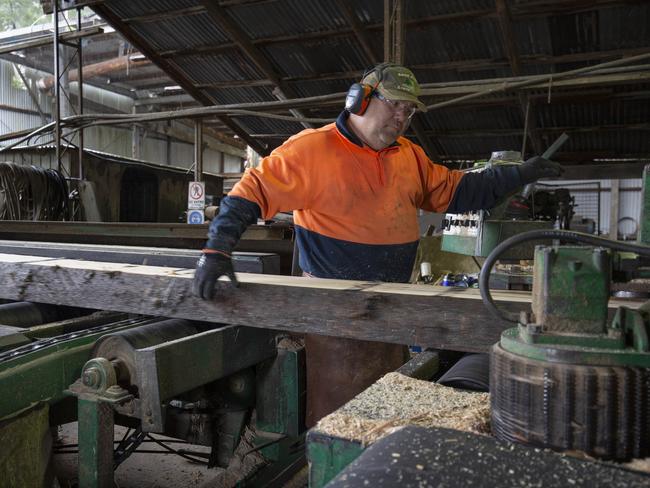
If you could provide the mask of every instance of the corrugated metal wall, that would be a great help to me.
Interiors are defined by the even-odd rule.
[[[0,59],[0,135],[21,130],[39,127],[42,123],[37,107],[31,99],[27,90],[16,87],[13,78],[20,80],[14,73],[12,63]],[[175,141],[168,142],[164,136],[156,135],[149,135],[144,138],[140,153],[140,159],[157,163],[190,168],[194,158],[193,144]],[[127,157],[132,157],[132,129],[128,127],[92,127],[84,130],[84,147]],[[134,101],[128,97],[90,86],[84,85],[84,98],[116,109],[122,112],[131,113]],[[221,172],[221,160],[224,159],[224,172],[240,172],[241,158],[227,154],[222,156],[220,151],[207,148],[204,152],[204,171],[216,173]],[[53,98],[33,89],[38,98],[40,107],[47,117],[47,122],[51,121],[52,102]],[[29,70],[29,78],[47,76],[47,73]],[[21,113],[5,108],[8,106],[34,112],[34,114]],[[71,92],[76,93],[76,83],[71,83]],[[86,108],[83,113],[98,113]],[[34,142],[47,142],[51,139],[41,139]],[[3,146],[13,141],[3,141]]]
[[[31,99],[27,91],[16,88],[12,82],[14,75],[13,63],[4,60],[0,60],[0,133],[9,133],[42,125],[37,106]],[[50,110],[47,98],[43,95],[39,95],[39,105],[42,111],[49,114]],[[35,115],[13,111],[6,108],[11,106],[36,112]]]
[[[618,231],[619,235],[625,239],[635,239],[640,224],[641,196],[641,191],[642,179],[628,179],[626,180],[620,180],[619,193],[619,210]]]

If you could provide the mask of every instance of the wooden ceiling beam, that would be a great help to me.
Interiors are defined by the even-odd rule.
[[[599,132],[627,130],[650,131],[650,123],[633,123],[629,124],[612,124],[596,125],[585,127],[568,126],[564,127],[538,127],[535,132],[542,133],[582,133]],[[485,137],[512,136],[519,136],[523,135],[523,129],[519,128],[507,128],[503,129],[485,128],[480,128],[476,129],[452,130],[429,130],[425,133],[435,135],[439,137],[452,138]]]
[[[521,65],[531,65],[535,64],[550,65],[614,59],[626,56],[632,56],[648,52],[648,47],[642,48],[622,49],[594,52],[569,54],[556,56],[540,55],[520,55],[519,60]],[[503,59],[486,59],[480,59],[422,64],[409,64],[409,68],[416,72],[428,70],[468,72],[480,70],[486,70],[510,66],[510,61]],[[363,75],[363,70],[313,74],[290,77],[281,77],[280,81],[287,83],[297,83],[305,81],[324,81],[348,79],[357,80]],[[195,85],[201,88],[211,88],[257,86],[270,85],[270,80],[235,80]]]
[[[268,79],[275,85],[274,95],[280,100],[291,98],[296,98],[296,92],[288,85],[281,80],[279,75],[265,56],[251,41],[247,34],[234,22],[225,9],[214,2],[210,0],[200,0],[210,17],[236,43],[241,50],[256,66],[264,75]],[[296,118],[304,118],[304,115],[295,109],[289,110]],[[304,121],[300,123],[306,128],[311,128],[312,126]]]
[[[504,49],[508,59],[513,76],[521,76],[521,62],[513,30],[509,6],[507,0],[496,0],[496,10]],[[529,136],[535,154],[542,154],[542,142],[535,130],[537,125],[536,122],[536,113],[535,106],[529,101],[528,96],[525,92],[518,92],[517,96],[519,98],[522,115],[522,120],[524,120],[524,132],[522,146],[522,157],[526,157],[525,152],[526,140]]]
[[[373,48],[373,44],[363,24],[359,20],[353,6],[346,0],[336,0],[336,4],[346,21],[351,27],[353,32],[367,59],[368,63],[373,65],[379,63],[380,59]]]
[[[137,16],[123,18],[121,21],[127,24],[146,23],[158,22],[158,21],[190,16],[201,14],[204,14],[206,10],[202,5],[160,12],[154,12]]]
[[[215,105],[215,100],[193,86],[194,80],[187,77],[185,73],[172,61],[161,58],[158,54],[140,35],[140,34],[129,25],[122,23],[120,18],[102,4],[93,5],[93,9],[105,20],[112,26],[118,30],[125,39],[135,46],[146,56],[165,72],[172,79],[197,100],[206,105]],[[263,155],[270,152],[270,148],[260,141],[249,137],[247,131],[242,128],[239,124],[226,115],[222,115],[218,117],[226,126],[245,141],[257,152]]]
[[[404,64],[406,39],[405,36],[405,5],[403,0],[384,0],[383,61]],[[415,114],[410,123],[410,128],[414,133],[417,141],[430,159],[436,160],[439,155],[435,142],[435,137],[426,134],[422,116],[419,114]]]

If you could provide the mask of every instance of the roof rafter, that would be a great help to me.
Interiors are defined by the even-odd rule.
[[[204,6],[208,14],[231,38],[243,52],[246,56],[250,58],[267,79],[268,79],[277,87],[273,91],[274,95],[280,100],[291,98],[296,98],[296,94],[293,89],[281,80],[278,74],[262,52],[253,44],[247,34],[233,21],[224,8],[220,7],[217,3],[209,0],[201,0],[202,5]],[[291,112],[296,118],[304,118],[304,116],[294,108]],[[305,128],[311,128],[312,126],[305,122],[301,122]]]
[[[505,52],[506,52],[513,75],[516,76],[521,76],[521,63],[512,26],[511,16],[508,4],[508,0],[496,0],[496,9]],[[541,154],[542,150],[542,141],[535,129],[537,128],[536,119],[536,110],[534,105],[525,92],[519,92],[518,97],[520,102],[522,114],[525,121],[524,128],[528,133],[523,135],[524,139],[522,145],[522,157],[525,157],[525,138],[530,137],[535,154]]]
[[[351,27],[357,40],[361,46],[370,64],[375,64],[379,63],[379,58],[373,49],[371,40],[365,28],[358,18],[353,8],[347,0],[336,0],[337,6],[343,15],[346,21]]]
[[[121,22],[110,9],[107,8],[102,4],[93,5],[93,9],[103,17],[110,25],[119,30],[123,36],[163,70],[175,81],[197,100],[207,105],[214,105],[215,101],[204,93],[193,86],[193,80],[189,79],[185,75],[174,63],[162,58],[129,26]],[[268,146],[260,141],[249,137],[247,132],[236,122],[226,115],[222,115],[218,117],[227,127],[244,140],[259,154],[265,154],[269,152]]]

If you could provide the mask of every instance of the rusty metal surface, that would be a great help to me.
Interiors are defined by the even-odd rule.
[[[305,334],[307,381],[307,426],[311,427],[319,420],[337,409],[367,388],[382,376],[401,367],[407,361],[408,353],[406,346],[378,342],[362,341],[352,339]]]

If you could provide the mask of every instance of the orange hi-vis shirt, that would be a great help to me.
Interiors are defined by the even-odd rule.
[[[463,173],[433,163],[419,146],[402,137],[389,147],[376,151],[362,144],[346,126],[347,112],[343,112],[336,121],[321,128],[305,130],[292,137],[262,160],[260,166],[249,170],[222,201],[219,216],[211,223],[207,248],[231,252],[246,225],[254,221],[256,215],[270,220],[277,212],[293,211],[301,269],[316,277],[404,282],[409,280],[419,238],[417,209],[438,212],[461,212],[491,207],[502,196],[522,184],[517,168],[497,168],[478,173]]]
[[[397,144],[376,152],[367,146],[360,147],[346,138],[333,123],[320,128],[305,130],[289,139],[262,161],[258,168],[249,169],[229,194],[258,203],[263,218],[269,219],[279,212],[294,210],[294,223],[300,227],[329,237],[362,244],[401,244],[417,241],[419,237],[417,208],[438,212],[445,211],[463,174],[432,163],[421,148],[402,136]]]

